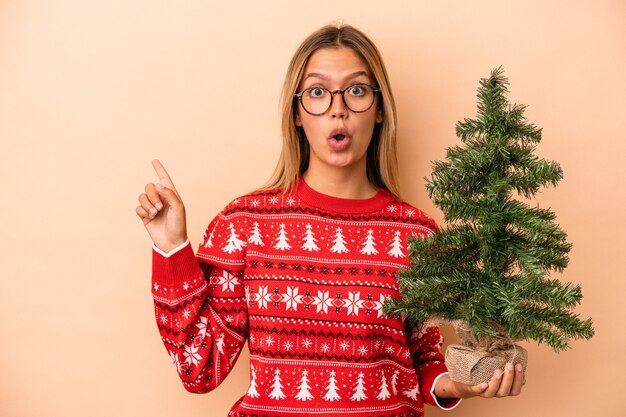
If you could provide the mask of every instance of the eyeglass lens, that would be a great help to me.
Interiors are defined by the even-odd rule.
[[[325,113],[331,105],[334,94],[340,94],[343,98],[345,104],[352,112],[363,112],[369,109],[373,103],[375,94],[373,88],[367,85],[359,84],[355,84],[342,91],[337,91],[333,93],[326,89],[321,87],[314,87],[307,89],[302,92],[301,99],[302,104],[305,110],[312,114],[319,115]]]

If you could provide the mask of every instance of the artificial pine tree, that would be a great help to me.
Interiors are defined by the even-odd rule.
[[[443,212],[447,227],[424,238],[413,237],[409,239],[410,268],[397,273],[402,299],[390,299],[385,304],[386,314],[405,314],[409,322],[415,324],[424,322],[452,324],[461,338],[464,350],[472,350],[464,360],[470,370],[450,372],[452,378],[461,382],[475,384],[490,379],[493,371],[523,351],[514,341],[531,339],[550,345],[556,352],[568,348],[568,338],[591,338],[594,333],[591,319],[582,321],[570,310],[580,302],[582,297],[580,286],[548,278],[551,271],[562,272],[567,265],[571,245],[566,240],[566,234],[554,221],[555,215],[551,210],[530,206],[519,198],[531,199],[542,186],[555,186],[562,177],[562,170],[556,162],[540,159],[532,153],[541,139],[541,129],[527,122],[523,115],[525,105],[509,104],[506,98],[508,82],[501,67],[492,72],[490,77],[479,81],[477,118],[456,123],[456,133],[464,145],[447,148],[447,160],[434,162],[432,176],[426,179],[429,196]],[[479,362],[489,362],[494,358],[505,358],[482,373],[472,368]],[[451,345],[446,353],[446,363],[451,355]],[[502,353],[508,348],[513,348],[514,354]]]

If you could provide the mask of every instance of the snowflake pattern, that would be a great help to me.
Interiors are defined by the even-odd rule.
[[[318,290],[317,296],[313,297],[313,303],[316,307],[316,312],[318,313],[321,311],[328,314],[328,308],[333,306],[333,300],[334,299],[330,298],[329,291],[322,291]]]
[[[290,196],[286,200],[286,204],[291,207],[295,205],[296,201],[295,198],[294,198]]]
[[[348,310],[348,315],[353,314],[358,316],[359,308],[363,308],[364,300],[360,300],[360,292],[348,292],[348,299],[343,301]]]
[[[321,350],[325,353],[327,353],[330,349],[330,345],[328,343],[324,342],[320,347]]]
[[[198,347],[194,345],[185,345],[183,355],[186,359],[185,358],[185,363],[189,366],[193,365],[196,366],[198,365],[198,360],[202,360],[202,356],[198,353]]]
[[[256,299],[257,302],[258,300],[259,308],[263,308],[267,309],[268,303],[269,302],[271,302],[271,295],[268,291],[268,287],[266,286],[260,286],[259,289]]]
[[[217,284],[222,286],[222,291],[234,291],[235,287],[239,282],[238,278],[228,272],[224,270],[221,276],[218,277]]]
[[[254,199],[250,201],[250,205],[254,208],[255,208],[259,207],[260,203],[261,202],[257,199]]]
[[[349,349],[349,344],[348,342],[344,340],[339,343],[339,346],[342,351],[345,351]]]
[[[368,351],[368,348],[366,346],[362,345],[358,348],[359,355],[363,356],[367,355]]]
[[[200,318],[200,322],[196,324],[196,326],[199,330],[198,331],[198,335],[203,339],[206,335],[208,323],[208,318],[203,316],[201,317]]]
[[[302,302],[303,295],[298,295],[298,287],[291,287],[287,286],[286,293],[282,295],[282,301],[286,303],[286,309],[288,310],[293,309],[295,312],[297,309],[297,305]]]
[[[308,349],[312,344],[311,340],[307,338],[308,339],[304,339],[301,343],[304,347]]]
[[[286,341],[283,345],[283,349],[287,351],[291,351],[293,348],[293,342],[289,341]]]
[[[269,203],[272,204],[277,204],[278,200],[279,199],[275,196],[271,196],[269,199]]]
[[[162,324],[167,324],[168,322],[168,317],[163,313],[161,313],[160,317],[159,317]]]

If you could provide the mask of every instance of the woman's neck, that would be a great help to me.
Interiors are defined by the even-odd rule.
[[[379,190],[369,182],[365,173],[360,171],[340,169],[332,170],[326,170],[322,173],[314,169],[309,169],[303,175],[304,180],[309,187],[320,193],[339,198],[354,199],[365,199],[373,197]]]

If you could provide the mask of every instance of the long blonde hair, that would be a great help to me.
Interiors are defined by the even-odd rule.
[[[369,68],[381,92],[379,96],[378,104],[384,121],[375,125],[372,138],[367,153],[367,176],[369,181],[377,187],[384,189],[399,197],[398,176],[398,168],[396,152],[396,119],[395,104],[388,77],[381,55],[375,45],[364,33],[349,25],[334,25],[330,24],[319,29],[306,38],[296,51],[289,65],[281,94],[282,131],[283,143],[280,157],[273,174],[263,189],[279,188],[285,191],[290,191],[307,168],[309,160],[309,146],[303,130],[295,124],[295,119],[297,102],[294,95],[300,83],[306,66],[312,54],[321,48],[336,47],[348,47],[355,51]]]

